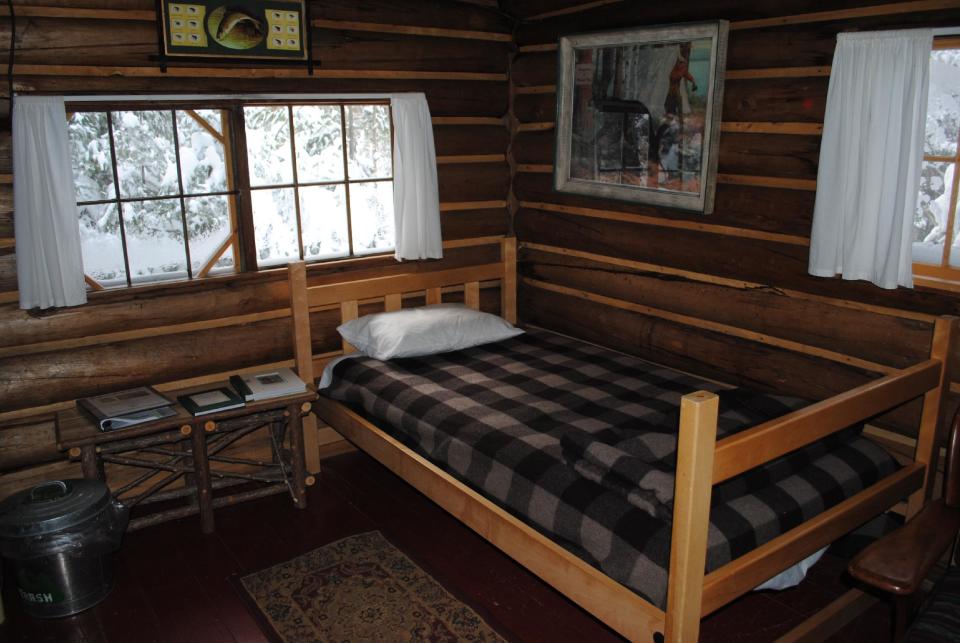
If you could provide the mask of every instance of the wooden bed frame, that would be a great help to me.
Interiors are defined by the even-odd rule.
[[[957,319],[948,316],[935,321],[930,359],[717,442],[718,397],[702,390],[682,397],[667,610],[660,610],[386,434],[346,406],[322,396],[313,408],[318,417],[356,446],[365,451],[525,567],[630,641],[654,641],[654,633],[663,633],[666,642],[697,641],[700,619],[908,497],[907,516],[915,514],[929,498],[936,461],[937,428],[943,412],[947,380],[947,359]],[[704,574],[711,486],[921,395],[924,403],[914,462],[834,507],[709,574]],[[382,299],[386,311],[400,310],[403,293],[425,293],[426,303],[440,303],[442,288],[462,288],[466,305],[479,309],[481,282],[500,280],[502,317],[516,322],[516,240],[508,237],[501,242],[501,262],[441,271],[411,273],[308,288],[304,263],[290,264],[290,282],[297,370],[305,381],[315,381],[315,365],[311,347],[309,312],[314,309],[339,306],[343,322],[357,317],[360,301]],[[874,599],[853,589],[789,635],[788,640],[815,640],[844,623]]]

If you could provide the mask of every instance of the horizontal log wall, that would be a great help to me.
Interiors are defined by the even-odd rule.
[[[445,259],[414,265],[416,270],[435,270],[498,260],[498,240],[511,231],[506,198],[509,191],[508,69],[513,22],[486,2],[467,3],[450,0],[326,0],[312,4],[314,54],[319,64],[312,78],[302,69],[243,66],[170,67],[164,75],[150,58],[158,52],[153,0],[27,0],[15,3],[16,27],[15,87],[21,92],[106,93],[304,92],[329,93],[423,91],[430,102],[436,143]],[[9,119],[0,136],[0,456],[0,496],[41,479],[80,473],[54,449],[52,414],[80,397],[145,383],[169,388],[180,382],[207,381],[240,369],[253,370],[293,358],[285,269],[194,282],[93,294],[85,306],[38,314],[17,309]],[[410,270],[387,256],[314,265],[308,272],[311,282],[335,282],[345,274],[371,276]],[[336,320],[332,311],[313,316],[314,351],[320,355],[337,349]],[[5,8],[0,9],[0,52],[9,48],[10,22]],[[499,307],[496,289],[484,290],[483,307],[495,311]],[[263,442],[244,447],[249,453],[263,452]],[[118,469],[112,476],[120,483],[130,474]],[[1,100],[0,113],[7,116],[7,100]]]
[[[654,4],[615,0],[512,0],[508,5],[522,20],[515,36],[519,48],[511,67],[512,142],[514,227],[521,244],[520,319],[722,380],[822,399],[927,356],[935,315],[960,313],[960,298],[952,293],[921,288],[886,291],[863,282],[813,278],[806,273],[822,126],[836,34],[842,31],[956,25],[960,20],[956,2],[933,0],[894,3],[864,0],[823,3],[805,0],[742,2],[732,0]],[[558,37],[565,34],[721,18],[731,20],[715,211],[706,216],[663,208],[555,192],[552,187]],[[909,435],[918,421],[918,404],[912,403],[880,420],[899,433]]]

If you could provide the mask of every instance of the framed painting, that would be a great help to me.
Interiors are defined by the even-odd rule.
[[[266,61],[307,62],[309,57],[309,27],[304,0],[230,0],[188,0],[184,1],[158,0],[160,25],[158,30],[162,32],[162,58],[185,57],[189,58],[256,59]]]
[[[559,68],[554,179],[555,190],[710,213],[713,209],[728,28],[726,20],[713,22],[650,27],[561,37],[559,45]]]

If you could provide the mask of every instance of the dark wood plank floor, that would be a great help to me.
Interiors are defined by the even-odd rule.
[[[110,596],[99,606],[73,617],[43,620],[24,616],[7,582],[3,592],[8,619],[0,628],[0,642],[249,643],[266,641],[229,579],[283,561],[347,535],[377,528],[451,590],[478,610],[510,640],[529,642],[614,642],[622,639],[474,534],[369,457],[355,452],[327,460],[317,485],[310,489],[308,510],[297,511],[286,496],[276,496],[216,511],[217,533],[201,536],[197,519],[190,518],[127,534],[119,555],[116,585]],[[711,616],[703,625],[701,641],[730,643],[769,642],[844,591],[841,559],[825,556],[800,587],[783,592],[753,593]],[[888,642],[888,612],[882,604],[835,636],[835,643],[861,641]]]

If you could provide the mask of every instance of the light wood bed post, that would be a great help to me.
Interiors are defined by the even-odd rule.
[[[718,395],[700,390],[684,396],[681,401],[680,421],[677,450],[676,476],[665,632],[666,643],[694,642],[698,640],[705,567],[718,413]]]
[[[501,240],[501,258],[504,270],[501,285],[501,316],[512,324],[517,324],[517,245],[515,237],[508,237]]]
[[[312,352],[306,277],[306,267],[303,261],[289,263],[288,276],[291,298],[291,312],[293,328],[295,366],[299,377],[311,387],[315,380]],[[316,474],[320,469],[319,436],[316,416],[312,412],[302,420],[304,447],[307,471]]]
[[[930,358],[942,361],[938,386],[924,394],[923,407],[914,461],[927,465],[922,488],[913,493],[908,499],[907,520],[915,515],[924,505],[930,497],[936,472],[939,438],[939,429],[944,411],[950,379],[951,348],[956,335],[957,317],[943,316],[936,320],[932,340]]]

